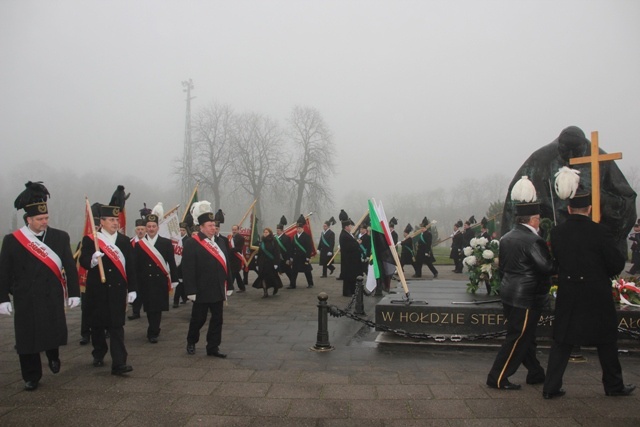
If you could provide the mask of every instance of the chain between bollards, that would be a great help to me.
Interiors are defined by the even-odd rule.
[[[315,345],[310,349],[319,352],[325,352],[334,350],[334,347],[330,345],[328,329],[328,314],[329,308],[327,303],[328,297],[328,293],[322,292],[317,295],[318,301],[318,323],[317,340]]]

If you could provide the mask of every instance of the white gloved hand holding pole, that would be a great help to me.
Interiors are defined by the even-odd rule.
[[[68,306],[71,310],[72,309],[79,306],[80,304],[80,297],[69,297],[68,300]]]
[[[133,291],[128,293],[127,301],[128,303],[132,303],[136,300],[137,296],[137,292],[135,291]]]
[[[92,269],[98,265],[98,260],[105,254],[99,251],[95,251],[92,256],[90,265]]]
[[[0,303],[0,314],[5,315],[11,315],[12,311],[12,306],[11,302],[2,302],[4,303]]]
[[[187,299],[193,302],[197,301],[196,300],[196,295],[194,294],[190,295],[187,295]]]

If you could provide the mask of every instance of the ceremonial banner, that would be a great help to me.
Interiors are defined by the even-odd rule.
[[[312,234],[310,222],[310,218],[311,214],[305,216],[306,223],[303,228],[305,233],[306,233],[311,237],[312,247],[312,252],[310,258],[314,257],[317,253],[315,245],[315,241]],[[297,223],[293,223],[284,230],[283,231],[286,235],[290,237],[293,242],[294,237],[297,233]]]
[[[373,291],[376,287],[376,280],[393,274],[397,268],[390,248],[394,245],[387,219],[381,203],[377,204],[373,201],[369,199],[369,215],[371,227],[371,261],[367,275],[366,287],[368,291]]]
[[[87,270],[80,265],[79,260],[82,247],[82,238],[77,250],[75,256],[78,273],[80,292],[83,293],[86,291]],[[90,217],[88,209],[84,209],[85,211],[85,218],[84,223],[83,236],[92,236],[94,227],[94,219],[92,214]]]
[[[245,271],[248,271],[249,264],[253,256],[258,249],[261,233],[258,223],[259,221],[255,213],[255,207],[256,201],[255,199],[243,217],[238,225],[239,227],[239,232],[243,237],[245,242],[242,255],[243,255],[245,261],[243,267]]]
[[[183,247],[180,232],[179,221],[177,213],[177,206],[169,212],[160,220],[158,234],[163,237],[170,239],[173,245],[176,265],[180,265],[181,263]]]

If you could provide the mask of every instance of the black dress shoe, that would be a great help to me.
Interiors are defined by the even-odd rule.
[[[177,303],[175,303],[171,306],[174,308],[178,308],[179,306],[179,304]]]
[[[221,358],[226,358],[227,356],[227,355],[218,351],[210,351],[212,352],[207,352],[207,356],[211,356]]]
[[[566,392],[562,389],[557,390],[559,391],[553,392],[543,392],[542,394],[544,399],[551,399],[564,396]]]
[[[133,370],[132,366],[128,365],[117,365],[119,366],[112,367],[111,374],[114,375],[122,375],[132,371]]]
[[[140,318],[140,314],[135,314],[135,313],[133,314],[128,316],[128,319],[131,320],[139,319]]]
[[[635,390],[636,386],[632,384],[629,384],[624,386],[621,390],[611,391],[607,391],[605,392],[606,396],[628,396]]]
[[[49,360],[48,365],[49,363],[49,367],[52,373],[55,374],[59,373],[61,367],[61,363],[59,359],[55,360]]]
[[[38,385],[38,381],[29,381],[25,382],[24,390],[29,391],[33,391],[37,389]]]
[[[313,288],[314,286],[315,285],[311,284],[306,287],[308,288]]]
[[[187,344],[186,349],[187,354],[190,355],[195,355],[196,351],[196,349],[195,344]]]
[[[294,286],[287,286],[286,289],[296,289],[296,287]]]
[[[102,359],[98,359],[94,358],[93,361],[93,366],[96,367],[101,367],[105,364],[104,363]]]
[[[495,385],[491,384],[488,383],[487,385],[492,388],[503,390],[517,390],[521,389],[521,385],[512,383],[508,381],[507,381],[500,385],[499,387]]]
[[[320,278],[327,278],[327,275],[321,275]]]
[[[90,341],[90,337],[88,336],[82,336],[81,340],[79,342],[80,345],[87,345]]]
[[[148,337],[148,341],[153,344],[154,344],[158,343],[158,337]]]

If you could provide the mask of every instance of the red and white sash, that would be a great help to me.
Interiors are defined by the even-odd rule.
[[[203,239],[197,234],[192,237],[198,242],[213,256],[220,262],[224,269],[225,273],[227,273],[227,263],[226,258],[224,254],[216,243],[211,240],[207,238]]]
[[[238,258],[242,265],[244,261],[244,258],[242,254],[234,251],[233,254]],[[235,243],[233,237],[233,235],[229,235],[228,238],[229,241],[232,248],[235,249]]]
[[[14,236],[23,247],[49,268],[53,272],[60,282],[63,288],[64,298],[68,298],[67,287],[67,281],[65,276],[61,259],[50,247],[35,237],[32,231],[28,230],[28,226],[23,226],[22,228],[13,232]]]
[[[100,250],[104,253],[117,268],[121,274],[124,279],[127,280],[126,267],[126,261],[124,255],[120,249],[116,245],[111,243],[101,232],[97,233],[98,238],[98,242]],[[89,234],[88,238],[89,236],[93,241],[93,236]]]
[[[170,268],[168,264],[160,252],[156,249],[154,245],[150,245],[148,241],[144,238],[138,241],[138,243],[142,249],[153,261],[160,269],[167,278],[169,291],[171,291],[171,287]]]

